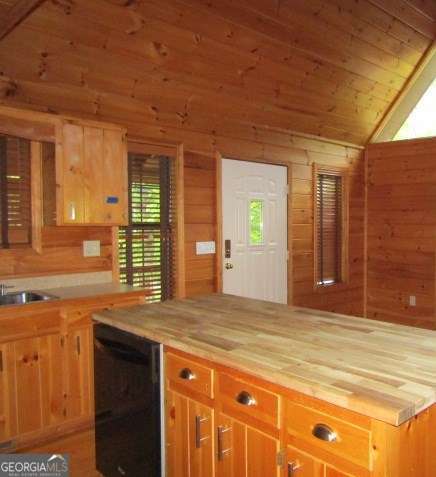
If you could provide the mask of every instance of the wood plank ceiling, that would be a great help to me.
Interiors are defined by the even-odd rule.
[[[48,0],[0,42],[0,101],[113,120],[127,125],[144,123],[170,128],[233,136],[237,138],[255,140],[259,136],[285,135],[295,131],[360,145],[365,144],[435,38],[436,4],[432,0],[74,0]],[[10,0],[0,0],[0,16],[14,3]]]

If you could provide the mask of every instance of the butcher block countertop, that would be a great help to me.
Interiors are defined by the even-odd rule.
[[[208,359],[291,389],[393,425],[399,425],[436,402],[436,332],[376,321],[302,308],[298,308],[224,295],[210,295],[193,299],[172,300],[165,303],[110,310],[95,314],[95,320],[150,339],[201,358]]]

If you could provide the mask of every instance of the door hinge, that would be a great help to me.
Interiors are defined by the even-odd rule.
[[[62,348],[63,348],[65,344],[65,340],[64,336],[61,336],[60,340],[60,344]]]
[[[286,256],[287,261],[289,261],[290,257],[290,251],[288,250],[287,249]]]
[[[77,336],[76,339],[76,346],[78,355],[82,354],[81,353],[81,345],[80,336]]]
[[[286,460],[286,453],[285,449],[283,449],[278,452],[276,457],[277,465],[278,466],[283,468],[285,464]]]
[[[285,195],[289,195],[290,193],[290,184],[287,184],[285,187]]]

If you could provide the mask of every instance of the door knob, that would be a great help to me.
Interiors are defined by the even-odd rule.
[[[233,269],[233,264],[230,263],[226,263],[225,266],[226,269],[229,270]]]

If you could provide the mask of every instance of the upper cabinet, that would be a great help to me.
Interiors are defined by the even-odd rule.
[[[126,130],[121,128],[101,126],[96,123],[83,123],[75,121],[64,121],[60,127],[56,157],[56,213],[58,225],[126,225],[128,218],[127,149]]]

